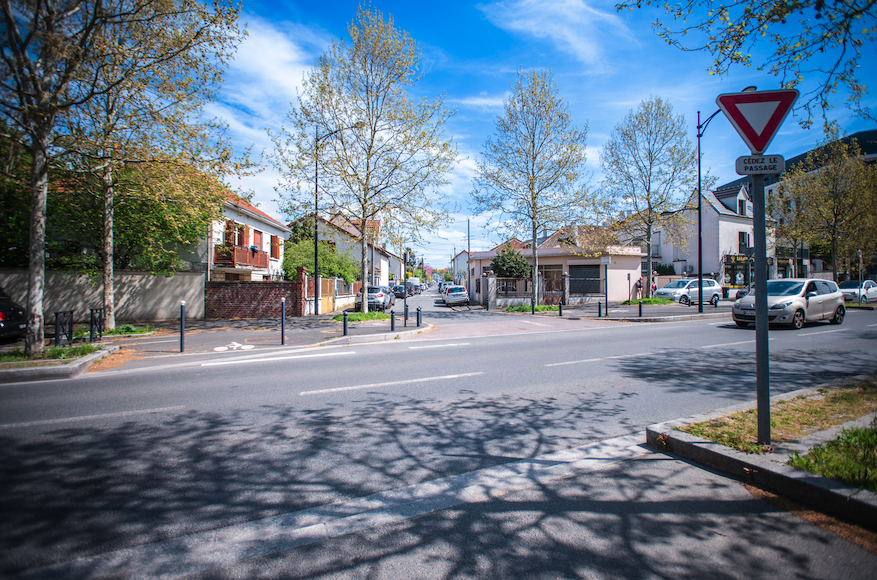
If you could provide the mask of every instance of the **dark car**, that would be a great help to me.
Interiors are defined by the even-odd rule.
[[[401,285],[396,285],[391,288],[396,298],[406,298],[406,290],[405,286]]]
[[[0,338],[17,338],[25,335],[26,329],[26,310],[20,306],[9,298],[1,288],[0,290]]]

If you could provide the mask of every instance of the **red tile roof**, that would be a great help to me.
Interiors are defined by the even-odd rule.
[[[232,192],[227,192],[227,196],[229,201],[243,209],[253,213],[277,225],[283,229],[288,229],[286,225],[254,206]]]

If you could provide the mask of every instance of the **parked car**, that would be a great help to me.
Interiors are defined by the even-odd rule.
[[[396,298],[403,298],[403,299],[407,296],[407,292],[405,286],[401,285],[396,285],[392,287],[392,291]]]
[[[444,301],[446,305],[451,306],[463,304],[469,305],[469,296],[465,287],[460,285],[453,285],[448,287],[444,297]]]
[[[664,287],[659,289],[655,292],[655,297],[670,299],[684,305],[695,303],[699,300],[698,281],[697,277],[692,279],[680,279],[671,282]],[[713,305],[717,305],[722,295],[722,288],[715,280],[708,278],[703,278],[703,300]]]
[[[409,281],[405,283],[405,284],[409,291],[409,295],[419,294],[420,290],[419,283]]]
[[[832,324],[841,324],[845,316],[845,311],[843,294],[834,282],[818,279],[779,279],[767,281],[768,323],[787,324],[796,329],[802,328],[807,321],[827,320]],[[732,311],[732,318],[738,326],[743,327],[755,322],[755,293],[751,292],[735,302]]]
[[[384,311],[393,304],[394,296],[387,286],[370,286],[367,288],[368,298],[368,306],[370,310],[379,310]],[[362,292],[357,292],[355,303],[358,310],[361,307]]]
[[[25,335],[27,322],[25,309],[20,306],[16,303],[0,288],[0,338],[17,338]]]
[[[846,302],[852,302],[859,303],[861,298],[861,303],[864,304],[877,301],[877,284],[872,280],[864,280],[861,286],[857,280],[850,280],[839,285]]]

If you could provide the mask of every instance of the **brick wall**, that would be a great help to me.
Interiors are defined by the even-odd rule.
[[[235,281],[207,282],[205,287],[206,305],[205,314],[206,318],[222,319],[233,318],[279,318],[281,314],[281,298],[286,296],[286,317],[304,317],[305,307],[304,282],[304,268],[299,268],[297,280],[277,282],[267,281]]]

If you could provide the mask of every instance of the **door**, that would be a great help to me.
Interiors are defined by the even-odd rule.
[[[335,282],[334,278],[321,278],[320,310],[321,313],[327,313],[335,311]]]
[[[821,320],[823,315],[823,298],[819,296],[816,282],[812,281],[807,283],[804,295],[807,305],[806,320]],[[817,296],[809,296],[810,294],[815,292]]]

